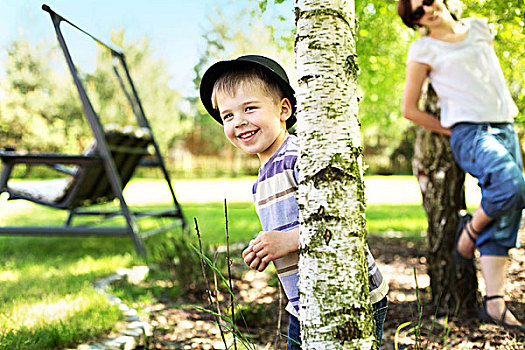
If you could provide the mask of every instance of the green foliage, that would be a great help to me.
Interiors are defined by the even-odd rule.
[[[0,84],[5,96],[0,102],[0,148],[9,145],[22,149],[59,152],[78,153],[90,143],[91,137],[77,94],[58,48],[48,41],[32,46],[27,38],[21,37],[9,45],[4,63],[6,75]],[[361,99],[359,112],[365,159],[370,166],[369,173],[409,173],[413,137],[407,131],[411,124],[400,115],[401,96],[404,88],[406,52],[410,43],[419,35],[404,26],[396,13],[396,1],[372,0],[358,0],[355,4],[358,23],[357,59],[360,69],[358,79]],[[170,78],[165,60],[156,58],[148,40],[126,41],[124,29],[111,33],[113,43],[125,53],[131,74],[163,155],[169,150],[183,149],[196,156],[213,156],[227,161],[223,164],[245,163],[246,155],[232,147],[224,136],[221,126],[209,117],[197,97],[184,97],[169,88]],[[295,57],[293,47],[295,31],[293,2],[281,0],[259,0],[243,1],[225,0],[220,7],[211,9],[208,23],[204,24],[204,50],[194,68],[195,74],[194,84],[197,89],[204,70],[215,61],[253,53],[267,55],[282,63],[295,86]],[[489,1],[485,0],[463,0],[463,16],[486,17],[495,35],[495,48],[512,95],[520,110],[519,121],[525,122],[525,65],[524,2],[520,0]],[[92,52],[71,52],[94,104],[104,122],[134,123],[129,105],[125,97],[119,90],[108,57],[100,47],[94,46]],[[89,57],[94,61],[86,65]],[[244,170],[227,170],[240,173]]]
[[[159,264],[161,269],[169,272],[169,277],[173,283],[173,289],[170,295],[173,299],[183,296],[191,296],[200,302],[206,300],[206,291],[207,287],[204,280],[199,256],[194,251],[193,247],[197,244],[195,237],[190,237],[187,232],[169,232],[165,234],[150,238],[147,247],[151,247],[148,253],[151,257],[151,260]],[[209,259],[213,260],[210,246],[205,242],[203,252]],[[210,269],[206,272],[210,275]]]
[[[91,142],[92,134],[85,118],[78,93],[57,47],[45,42],[33,47],[26,38],[19,38],[12,43],[8,50],[8,56],[5,61],[6,75],[0,85],[6,96],[0,103],[0,134],[1,146],[10,145],[21,149],[73,153],[81,152]],[[146,39],[128,42],[124,38],[124,30],[112,33],[113,42],[121,48],[126,56],[127,63],[146,114],[153,129],[156,140],[163,153],[187,132],[192,123],[179,111],[181,96],[169,87],[170,78],[166,62],[162,59],[154,58],[154,53]],[[137,125],[131,106],[122,90],[113,70],[112,57],[106,49],[99,45],[94,45],[90,38],[84,36],[76,37],[64,23],[63,29],[66,40],[70,39],[85,43],[81,52],[71,51],[73,61],[77,63],[77,70],[94,108],[99,115],[103,124],[116,123],[120,125]],[[119,68],[119,73],[125,78],[124,70]],[[127,92],[131,95],[131,86],[126,86]]]
[[[162,154],[166,154],[168,149],[174,147],[176,141],[185,136],[192,126],[191,120],[187,116],[180,112],[181,95],[169,87],[171,77],[168,73],[168,68],[165,59],[154,57],[154,52],[151,48],[147,39],[136,41],[125,41],[124,36],[124,28],[117,32],[112,32],[112,41],[122,49],[126,56],[128,66],[140,99],[141,99],[145,113],[153,129],[154,134]],[[114,102],[108,101],[105,105],[113,106]],[[129,106],[125,114],[130,115]]]
[[[48,43],[44,42],[32,47],[28,39],[22,37],[13,42],[7,50],[8,55],[4,62],[6,70],[6,78],[0,83],[5,96],[0,103],[1,112],[0,117],[0,138],[3,144],[34,150],[39,149],[45,151],[57,151],[69,146],[73,147],[82,141],[79,132],[82,128],[78,126],[81,115],[79,107],[71,104],[71,97],[70,88],[64,88],[69,82],[60,77],[55,75],[51,67],[53,58],[56,52]]]
[[[356,15],[358,20],[357,45],[358,64],[360,69],[358,77],[358,84],[362,98],[360,102],[359,117],[361,124],[361,131],[364,144],[364,155],[367,163],[371,164],[371,171],[387,172],[381,164],[383,159],[387,169],[391,167],[389,160],[403,139],[402,135],[410,124],[402,117],[400,109],[405,73],[404,64],[409,43],[414,37],[413,33],[404,26],[397,16],[396,2],[380,0],[362,0],[356,2]],[[407,166],[410,167],[410,159]],[[407,167],[406,163],[401,166]]]
[[[495,34],[495,50],[500,61],[502,69],[511,93],[518,107],[520,114],[517,119],[521,122],[525,122],[525,59],[525,33],[524,29],[525,21],[525,2],[521,0],[507,0],[497,1],[475,0],[464,0],[464,17],[486,17],[493,34]]]

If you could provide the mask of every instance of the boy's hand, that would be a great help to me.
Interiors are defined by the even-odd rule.
[[[247,248],[243,251],[242,255],[245,263],[247,265],[252,269],[261,272],[267,267],[268,263],[263,263],[260,258],[255,255],[257,254],[253,251],[252,247],[254,240],[252,240]]]
[[[261,231],[255,240],[250,241],[249,247],[243,251],[243,257],[246,264],[251,268],[260,272],[264,270],[270,262],[286,255],[299,249],[299,227],[290,231]]]

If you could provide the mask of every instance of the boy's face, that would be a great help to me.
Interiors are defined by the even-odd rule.
[[[217,93],[217,105],[223,122],[225,135],[234,146],[250,154],[257,154],[261,163],[265,163],[279,148],[285,140],[287,134],[285,121],[290,116],[292,109],[289,101],[286,97],[277,102],[260,88],[251,84],[246,84],[236,89],[234,96],[224,93]]]

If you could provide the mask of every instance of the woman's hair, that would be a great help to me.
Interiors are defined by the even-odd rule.
[[[261,89],[265,94],[273,99],[277,103],[284,97],[284,93],[276,81],[265,72],[263,70],[253,67],[243,67],[243,68],[228,71],[219,77],[216,81],[214,85],[211,98],[213,107],[217,108],[217,93],[223,93],[233,97],[238,87],[251,88],[255,87]]]
[[[397,10],[398,14],[406,26],[415,30],[417,29],[416,25],[413,23],[412,16],[412,12],[411,1],[409,0],[399,0],[397,6]]]
[[[399,15],[403,22],[406,26],[413,29],[413,30],[417,30],[421,26],[415,23],[414,24],[413,17],[412,18],[413,13],[411,4],[411,0],[399,0],[397,6],[398,15]],[[454,14],[450,14],[454,20],[458,20]],[[447,9],[448,10],[447,3],[446,5],[446,0],[443,0],[443,3]]]

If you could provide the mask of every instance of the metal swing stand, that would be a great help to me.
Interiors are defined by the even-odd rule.
[[[55,12],[48,5],[43,5],[42,9],[50,14],[56,35],[81,100],[84,113],[87,118],[94,137],[94,143],[81,155],[45,154],[22,154],[13,150],[0,150],[0,158],[3,165],[0,177],[0,192],[9,192],[9,199],[23,199],[55,208],[69,210],[69,215],[64,226],[55,227],[37,226],[8,226],[0,227],[0,235],[49,235],[72,236],[131,236],[137,254],[145,256],[147,252],[142,239],[178,226],[185,230],[187,224],[175,195],[171,181],[133,82],[129,73],[124,54],[110,47]],[[113,59],[113,70],[138,122],[139,128],[105,129],[93,107],[76,69],[60,28],[61,22],[65,22],[97,42],[101,46],[109,51]],[[123,195],[123,190],[138,166],[159,167],[169,188],[174,205],[164,210],[150,211],[131,211]],[[26,190],[8,184],[13,167],[17,164],[32,165],[36,164],[49,166],[70,176],[64,182],[63,194],[53,199],[32,195]],[[74,216],[100,216],[103,220],[123,215],[126,222],[125,227],[80,225],[72,225]],[[165,218],[174,219],[169,224],[141,232],[136,220],[144,217]],[[88,206],[112,201],[116,198],[119,204],[119,210],[97,211],[84,210]],[[32,182],[44,187],[49,186],[51,180],[41,180]],[[118,65],[123,73],[119,72]],[[153,152],[148,151],[153,147]]]

